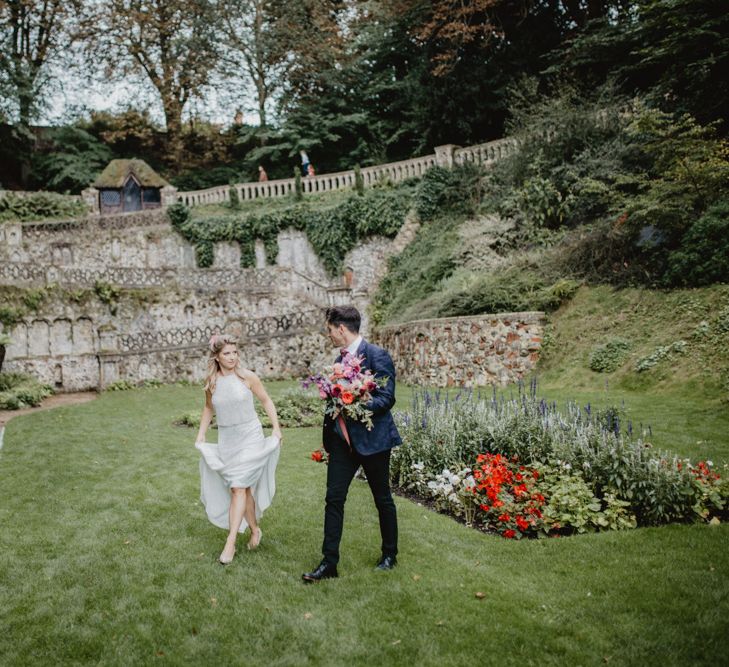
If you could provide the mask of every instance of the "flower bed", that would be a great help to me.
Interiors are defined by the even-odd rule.
[[[529,392],[522,390],[510,400],[464,390],[454,394],[422,391],[415,396],[410,411],[396,414],[405,445],[393,451],[391,470],[394,486],[433,502],[438,509],[464,519],[467,523],[492,530],[508,538],[557,535],[689,521],[717,521],[726,514],[729,497],[729,466],[716,470],[710,461],[697,463],[655,450],[645,438],[651,432],[636,434],[630,421],[624,424],[619,411],[614,408],[600,411],[570,403],[562,413],[555,405],[537,397],[535,383]]]

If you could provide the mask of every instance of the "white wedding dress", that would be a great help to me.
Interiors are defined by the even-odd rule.
[[[200,443],[195,445],[200,451],[201,499],[209,519],[214,525],[225,529],[229,529],[230,488],[251,488],[256,508],[256,518],[259,519],[271,503],[275,492],[275,472],[280,452],[280,442],[275,436],[264,437],[262,426],[254,408],[252,392],[236,374],[231,374],[218,377],[212,399],[218,425],[218,444]],[[238,532],[245,532],[247,525],[244,519]]]

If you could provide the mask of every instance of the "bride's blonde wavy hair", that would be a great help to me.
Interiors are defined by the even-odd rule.
[[[235,336],[228,334],[215,334],[210,338],[209,345],[208,367],[205,381],[204,390],[214,394],[217,378],[221,371],[220,364],[217,358],[220,353],[226,345],[235,345],[237,349],[238,340]],[[243,379],[241,371],[240,359],[234,371],[238,375]]]

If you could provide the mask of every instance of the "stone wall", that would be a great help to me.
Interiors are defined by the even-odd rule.
[[[0,304],[21,310],[21,318],[7,329],[13,343],[8,346],[3,371],[27,372],[63,392],[103,387],[115,381],[201,379],[205,371],[205,344],[211,334],[225,330],[240,336],[242,356],[250,367],[267,377],[301,375],[320,367],[334,356],[327,340],[321,334],[324,308],[331,305],[354,302],[364,311],[389,255],[402,245],[402,239],[374,238],[355,248],[346,256],[347,276],[328,276],[304,233],[288,229],[280,232],[277,265],[266,266],[265,257],[257,251],[257,269],[240,269],[240,249],[236,243],[216,244],[212,269],[196,268],[193,248],[172,229],[164,215],[158,211],[101,218],[93,217],[60,222],[0,224]],[[39,293],[44,299],[30,307],[26,296],[36,299]],[[413,220],[405,225],[412,231]]]
[[[482,386],[490,384],[505,385],[518,379],[535,368],[541,347],[544,323],[544,312],[524,312],[423,320],[379,328],[372,339],[391,353],[400,383],[446,387],[451,386]]]

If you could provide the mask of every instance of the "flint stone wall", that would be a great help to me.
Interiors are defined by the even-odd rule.
[[[1,302],[12,303],[22,297],[22,290],[56,285],[34,311],[25,309],[22,319],[7,330],[13,342],[8,346],[3,371],[28,373],[62,392],[102,388],[118,380],[201,380],[206,370],[206,341],[213,332],[228,331],[240,336],[243,362],[264,377],[302,376],[321,367],[336,355],[321,333],[324,307],[354,302],[364,311],[388,256],[394,252],[399,239],[374,238],[353,249],[345,258],[346,276],[329,276],[304,233],[286,229],[279,234],[279,253],[276,266],[266,266],[262,243],[257,254],[258,269],[240,269],[240,249],[236,243],[215,244],[213,269],[196,269],[193,247],[178,235],[159,211],[98,218],[94,217],[58,222],[0,224],[0,290]],[[102,302],[98,285],[109,284],[121,290],[111,303]]]
[[[318,367],[333,355],[328,341],[322,334],[323,308],[303,301],[298,294],[283,292],[255,293],[233,290],[206,293],[159,290],[137,290],[120,293],[118,301],[107,305],[90,292],[78,302],[65,299],[60,292],[45,300],[37,310],[10,328],[11,344],[7,347],[3,371],[27,373],[61,391],[74,391],[105,387],[118,380],[138,381],[153,379],[167,382],[181,380],[199,381],[206,372],[207,341],[212,334],[225,331],[238,336],[244,364],[265,377],[301,376]]]
[[[543,312],[520,312],[424,320],[379,328],[374,335],[375,342],[389,351],[393,359],[399,381],[409,384],[446,387],[453,386],[483,386],[491,384],[505,385],[519,379],[535,368],[541,348],[545,317]]]

